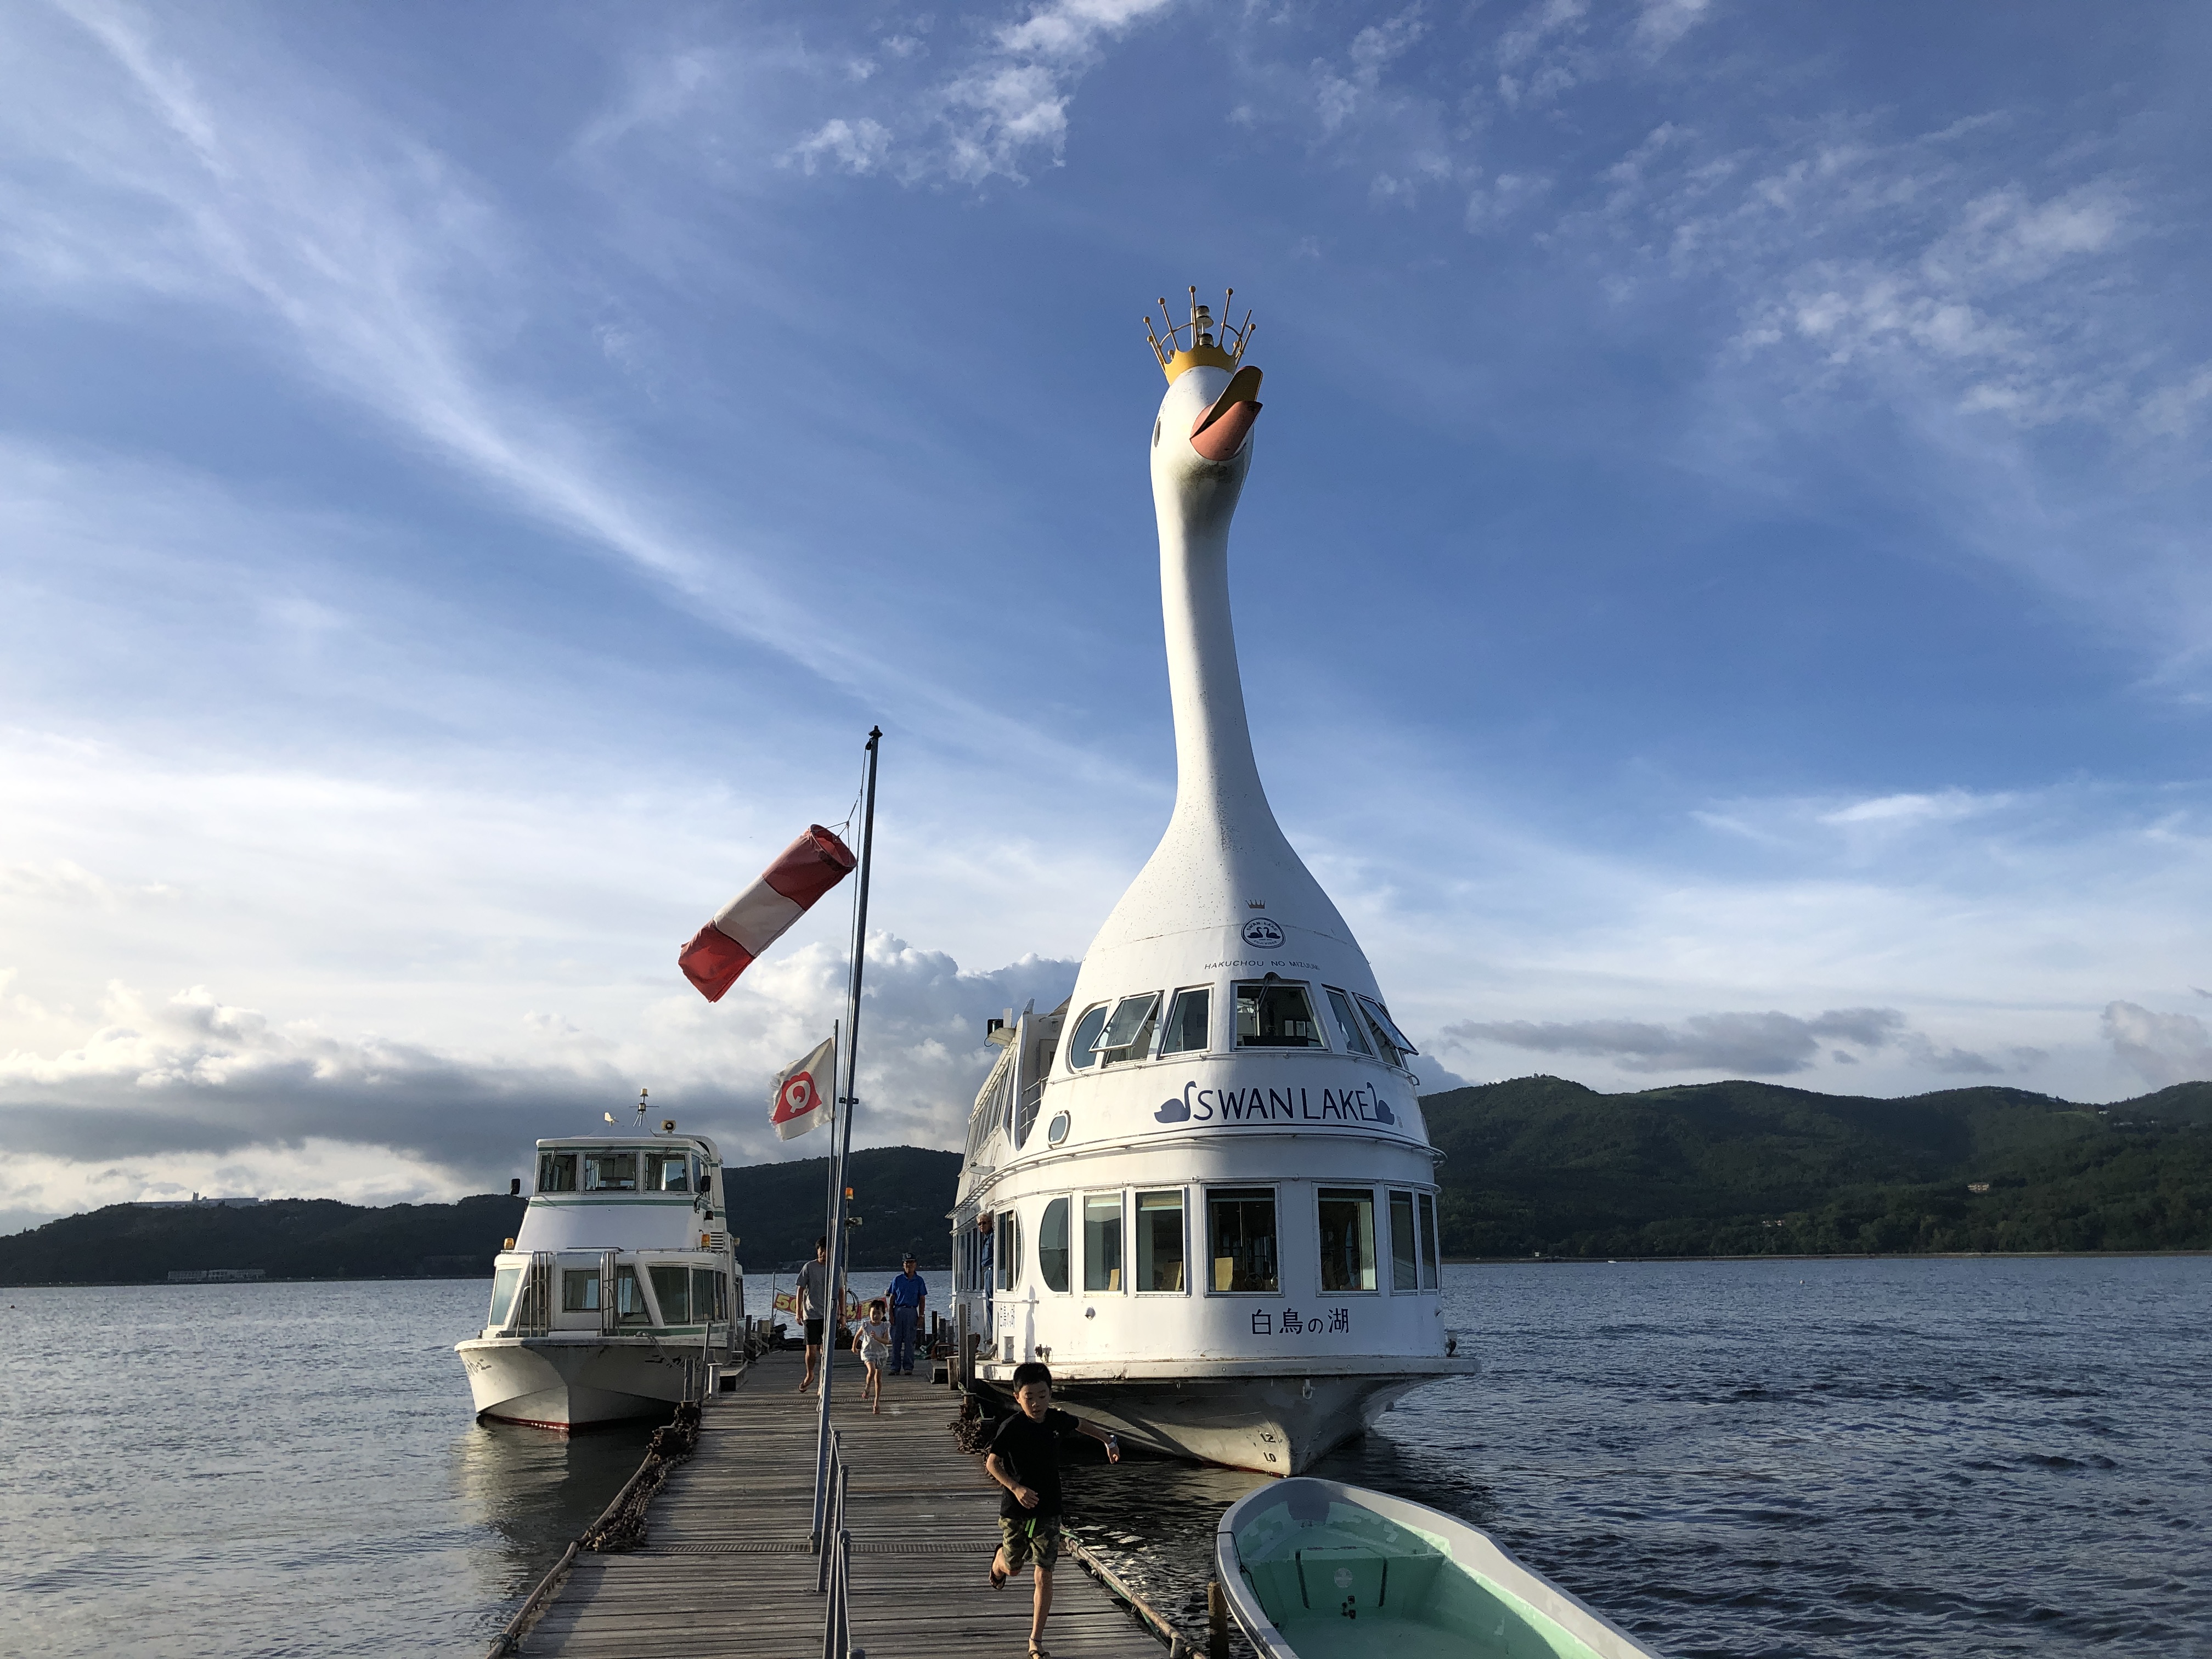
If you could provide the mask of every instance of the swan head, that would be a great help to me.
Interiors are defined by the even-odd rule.
[[[1231,511],[1250,462],[1253,428],[1260,411],[1261,370],[1242,361],[1253,329],[1248,314],[1243,328],[1217,326],[1208,307],[1198,303],[1194,288],[1189,322],[1168,326],[1166,343],[1152,337],[1153,352],[1169,381],[1152,431],[1152,462],[1156,501],[1164,514],[1176,507],[1186,520]]]

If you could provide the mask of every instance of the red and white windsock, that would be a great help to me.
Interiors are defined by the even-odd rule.
[[[793,1139],[834,1119],[832,1106],[836,1066],[835,1038],[824,1042],[808,1055],[778,1074],[772,1102],[772,1126],[780,1139]]]
[[[687,977],[710,1002],[718,1001],[748,966],[857,865],[855,857],[837,836],[822,826],[813,825],[783,852],[758,880],[724,907],[681,951],[678,963]]]

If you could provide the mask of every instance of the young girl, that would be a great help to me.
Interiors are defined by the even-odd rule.
[[[890,1334],[887,1321],[885,1299],[878,1297],[868,1304],[867,1317],[854,1328],[855,1340],[866,1372],[862,1398],[873,1397],[873,1413],[880,1415],[881,1369],[888,1356]]]

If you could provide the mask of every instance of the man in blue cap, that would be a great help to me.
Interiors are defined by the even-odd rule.
[[[926,1306],[927,1282],[917,1272],[917,1258],[910,1252],[904,1256],[902,1272],[892,1280],[889,1293],[891,1312],[891,1339],[889,1370],[892,1375],[911,1375],[914,1371],[917,1336]]]

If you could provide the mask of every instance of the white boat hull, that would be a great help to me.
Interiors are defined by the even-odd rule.
[[[696,1387],[697,1352],[682,1354],[647,1341],[557,1336],[478,1339],[455,1345],[469,1378],[477,1414],[496,1420],[563,1430],[663,1415]]]
[[[1054,1368],[1054,1393],[1059,1403],[1079,1416],[1112,1429],[1133,1444],[1170,1455],[1277,1476],[1299,1475],[1336,1447],[1363,1433],[1400,1398],[1425,1383],[1477,1370],[1474,1360],[1378,1359],[1369,1369],[1348,1368],[1329,1373],[1265,1371],[1248,1364],[1221,1367],[1206,1376],[1085,1378],[1079,1370]],[[1007,1392],[1012,1367],[984,1367],[984,1379]]]

